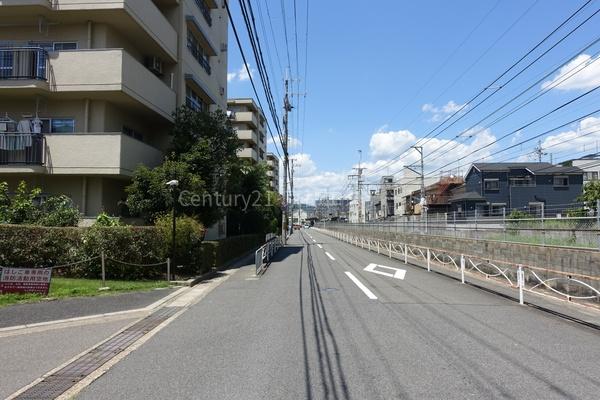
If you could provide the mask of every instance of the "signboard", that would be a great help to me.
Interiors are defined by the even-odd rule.
[[[2,268],[0,276],[0,294],[15,293],[34,293],[46,295],[48,294],[51,278],[52,268]]]

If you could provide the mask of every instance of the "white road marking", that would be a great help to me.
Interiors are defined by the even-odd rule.
[[[382,275],[397,279],[403,280],[406,274],[406,270],[371,263],[366,268],[365,266],[364,271],[372,272],[373,273]],[[393,273],[386,272],[375,269],[377,268],[382,269],[386,269],[394,271]]]
[[[322,249],[323,248],[321,244],[317,244],[318,247]]]
[[[325,254],[333,261],[335,261],[335,259],[330,253],[326,251]]]
[[[315,239],[311,239],[314,240],[312,241],[316,243],[316,240]]]
[[[345,273],[365,294],[368,298],[373,300],[377,300],[377,298],[373,292],[371,291],[361,282],[350,272],[346,271]]]

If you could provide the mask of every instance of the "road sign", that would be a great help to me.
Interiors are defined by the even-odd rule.
[[[52,268],[2,268],[0,276],[0,294],[13,293],[36,293],[46,295],[48,294],[51,278]]]
[[[406,274],[406,270],[371,263],[363,269],[366,271],[385,276],[397,279],[404,280]],[[386,272],[385,270],[390,271],[392,272]]]

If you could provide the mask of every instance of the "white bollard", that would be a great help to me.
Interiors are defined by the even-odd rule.
[[[461,283],[465,284],[465,260],[464,255],[461,254],[460,264],[461,276]]]
[[[518,265],[517,276],[517,280],[519,291],[519,303],[520,305],[524,305],[523,289],[524,289],[525,282],[524,276],[524,272],[521,264]]]
[[[427,252],[427,269],[430,273],[431,269],[431,263],[430,250],[428,247]]]

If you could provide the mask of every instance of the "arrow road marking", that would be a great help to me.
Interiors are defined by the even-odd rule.
[[[365,266],[364,271],[372,272],[373,273],[378,274],[397,279],[404,280],[406,274],[406,270],[371,263],[366,268]],[[393,273],[381,271],[375,268],[382,269],[386,269],[394,271]]]
[[[346,271],[345,273],[363,292],[368,298],[373,300],[377,300],[377,298],[373,292],[371,291],[350,272]]]

